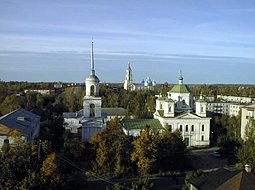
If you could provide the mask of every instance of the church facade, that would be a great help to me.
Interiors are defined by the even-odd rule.
[[[82,141],[86,142],[87,141],[91,138],[91,136],[100,131],[105,129],[106,127],[106,123],[107,115],[102,113],[101,109],[102,101],[101,97],[99,95],[99,83],[100,81],[98,77],[96,76],[95,71],[94,58],[93,47],[93,43],[92,41],[91,62],[91,72],[89,76],[85,79],[86,90],[86,94],[83,99],[83,109],[78,112],[72,113],[74,112],[69,112],[63,113],[64,121],[64,128],[68,130],[72,133],[81,133]]]
[[[162,97],[161,94],[156,101],[156,111],[154,114],[154,118],[159,120],[162,126],[167,129],[171,131],[179,130],[180,131],[187,146],[201,147],[210,146],[210,119],[212,118],[207,117],[206,112],[206,103],[202,97],[195,102],[195,112],[194,107],[193,96],[188,87],[188,86],[183,83],[183,78],[181,73],[179,79],[179,84],[174,85],[174,86],[168,93],[166,97]]]

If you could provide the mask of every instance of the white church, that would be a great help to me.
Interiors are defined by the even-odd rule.
[[[83,109],[78,112],[71,112],[63,113],[64,121],[64,128],[68,130],[72,133],[81,133],[83,143],[89,140],[92,135],[100,131],[105,129],[106,127],[107,114],[102,114],[101,108],[102,102],[101,98],[99,95],[99,85],[100,79],[96,76],[95,72],[94,59],[93,47],[93,43],[92,41],[91,63],[91,74],[85,79],[86,89],[86,94],[83,99]]]
[[[154,114],[154,118],[159,120],[162,126],[169,129],[170,131],[174,131],[177,129],[180,131],[187,146],[205,147],[210,145],[210,119],[212,118],[207,117],[206,112],[206,103],[202,97],[197,101],[195,103],[195,113],[193,112],[194,108],[193,96],[189,89],[187,85],[183,84],[183,78],[180,72],[179,80],[179,84],[174,85],[174,86],[168,93],[166,97],[159,96],[156,102],[156,111]]]
[[[130,64],[131,63],[128,63],[128,67],[126,71],[124,85],[124,89],[128,91],[143,90],[154,90],[154,86],[156,85],[156,81],[155,80],[151,80],[151,79],[149,76],[145,81],[144,79],[140,82],[142,83],[134,83],[133,81],[132,70]]]

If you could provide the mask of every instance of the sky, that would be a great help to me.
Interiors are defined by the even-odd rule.
[[[202,84],[255,84],[255,0],[143,0],[24,0],[20,1],[14,0],[0,0],[0,79],[4,81],[28,81],[35,82],[46,81],[83,82],[86,76],[90,75],[90,55],[92,37],[94,42],[94,52],[96,73],[101,82],[124,82],[125,72],[129,61],[133,72],[133,80],[137,83],[149,77],[159,83],[176,83],[181,69],[184,77],[184,83],[191,84],[197,83]]]

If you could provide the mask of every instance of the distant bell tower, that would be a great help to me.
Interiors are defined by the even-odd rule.
[[[125,79],[124,84],[124,89],[127,90],[131,90],[132,92],[133,88],[133,84],[132,75],[132,70],[130,64],[131,63],[128,63],[128,67],[126,71]]]
[[[94,56],[93,47],[93,42],[92,40],[91,59],[91,72],[89,76],[85,78],[86,91],[86,95],[84,96],[84,100],[83,104],[84,108],[84,117],[101,117],[101,103],[102,105],[101,97],[99,97],[99,84],[100,80],[99,79],[95,74]]]

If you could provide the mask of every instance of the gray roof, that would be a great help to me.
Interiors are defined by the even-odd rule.
[[[126,115],[126,111],[125,109],[120,107],[115,107],[117,108],[101,108],[102,113],[107,113],[107,116],[124,116]]]
[[[230,171],[226,169],[219,169],[219,170],[209,173],[209,174],[198,177],[194,177],[189,179],[189,182],[198,189],[204,190],[225,189],[238,190],[236,189],[243,190],[254,190],[255,188],[255,175],[252,173],[248,173],[242,170],[240,171],[241,170]]]
[[[90,75],[87,77],[86,78],[85,80],[87,81],[90,81],[99,83],[100,82],[99,78],[95,75]]]
[[[27,137],[29,137],[33,131],[37,126],[40,122],[40,116],[37,115],[22,108],[20,108],[16,110],[5,115],[1,117],[0,118],[0,124],[3,125],[12,130],[17,130],[23,135]]]

